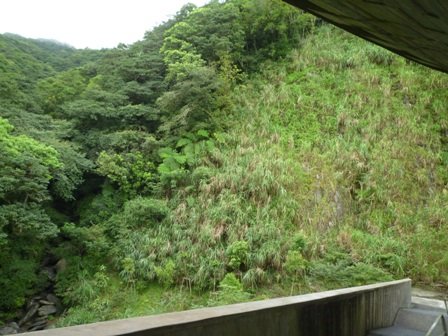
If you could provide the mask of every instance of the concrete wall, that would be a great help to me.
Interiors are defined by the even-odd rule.
[[[145,317],[112,321],[22,334],[32,336],[85,336],[89,335],[102,336],[128,335],[137,336],[256,336],[351,336],[364,336],[368,330],[391,325],[399,308],[409,306],[411,299],[411,284],[410,279],[398,281],[310,294],[299,296],[282,298],[218,307],[193,310]]]

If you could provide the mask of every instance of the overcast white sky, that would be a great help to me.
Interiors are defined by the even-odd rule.
[[[71,45],[78,48],[98,48],[115,47],[119,43],[131,43],[143,38],[144,33],[156,25],[161,23],[177,12],[185,4],[190,2],[200,6],[208,2],[207,0],[63,0],[0,0],[0,33],[9,32],[32,38],[41,38],[54,39]]]

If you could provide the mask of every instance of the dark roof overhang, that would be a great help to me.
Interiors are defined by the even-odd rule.
[[[448,0],[284,0],[287,2],[319,17],[347,31],[392,51],[413,61],[443,72],[448,72]]]

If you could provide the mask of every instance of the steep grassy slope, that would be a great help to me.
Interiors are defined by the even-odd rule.
[[[302,254],[306,261],[308,274],[321,275],[326,287],[334,273],[333,267],[343,261],[350,270],[368,266],[397,277],[410,276],[416,281],[431,283],[446,281],[447,256],[442,247],[446,242],[445,233],[448,217],[446,130],[447,126],[446,95],[447,81],[444,75],[411,64],[381,49],[329,28],[323,28],[307,40],[303,48],[292,53],[284,64],[267,65],[263,73],[237,89],[234,97],[236,102],[225,144],[216,161],[220,161],[210,173],[209,182],[200,184],[198,195],[182,195],[183,199],[195,201],[180,203],[175,219],[209,236],[205,241],[222,241],[230,245],[238,241],[247,242],[247,260],[239,271],[246,285],[262,282],[264,272],[288,275],[288,256],[295,254],[295,239],[304,240]],[[344,284],[343,277],[337,277],[340,285],[357,284],[356,277]],[[322,261],[329,259],[328,272],[322,274]],[[363,271],[360,282],[369,281],[369,275]]]
[[[264,64],[264,70],[236,87],[232,95],[233,105],[230,114],[217,118],[223,129],[213,135],[215,147],[202,157],[167,198],[169,214],[165,220],[147,225],[133,224],[131,232],[121,232],[112,255],[121,272],[122,284],[103,267],[92,279],[80,283],[75,294],[87,298],[70,309],[61,325],[210,305],[363,284],[408,276],[420,284],[446,286],[448,266],[447,238],[448,218],[448,151],[447,76],[413,64],[331,27],[320,27],[283,61]],[[143,198],[128,202],[123,213],[109,221],[109,231],[131,219],[137,208],[144,215],[152,215],[165,211],[162,204],[153,204]],[[154,280],[166,289],[162,295],[159,287],[147,286],[148,280]]]
[[[227,146],[222,154],[223,162],[200,192],[201,208],[206,208],[203,223],[211,222],[214,229],[225,217],[223,230],[231,240],[237,239],[249,242],[249,268],[262,267],[269,263],[276,272],[288,271],[285,263],[292,248],[290,240],[299,230],[304,233],[306,245],[302,254],[309,263],[310,276],[320,274],[322,260],[332,259],[328,271],[322,278],[327,287],[334,275],[332,268],[341,260],[348,261],[349,268],[368,265],[397,277],[410,276],[417,282],[446,283],[448,255],[443,247],[447,242],[448,207],[447,136],[448,116],[446,108],[448,100],[446,75],[430,71],[339,31],[324,27],[309,38],[302,48],[292,53],[285,63],[268,65],[263,74],[237,89],[235,96],[237,102]],[[221,206],[222,199],[233,210],[244,209],[230,216],[224,216],[230,211]],[[339,277],[338,285],[357,284],[356,277],[346,283]],[[360,281],[369,281],[367,273],[361,272],[364,276]]]

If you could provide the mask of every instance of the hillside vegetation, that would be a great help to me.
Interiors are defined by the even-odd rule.
[[[448,167],[448,80],[446,75],[419,66],[321,22],[276,0],[229,0],[222,3],[214,1],[202,8],[187,5],[171,20],[149,32],[136,44],[96,52],[70,50],[63,46],[52,46],[65,56],[43,53],[46,47],[29,40],[0,36],[0,80],[8,84],[0,86],[0,312],[0,320],[13,319],[28,297],[49,286],[41,266],[44,259],[64,260],[53,287],[67,308],[58,325],[68,325],[358,285],[406,277],[423,286],[446,286],[448,279]],[[15,47],[19,42],[28,48]]]

